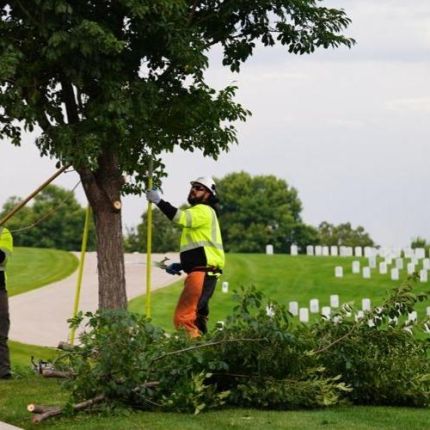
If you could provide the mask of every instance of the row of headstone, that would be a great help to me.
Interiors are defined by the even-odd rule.
[[[418,248],[414,249],[410,248],[386,248],[364,247],[356,246],[358,247],[339,246],[309,245],[306,248],[306,254],[309,256],[323,256],[362,257],[382,257],[386,259],[394,259],[402,257],[417,260],[421,260],[426,258],[426,252],[425,248]],[[291,245],[290,251],[291,255],[298,255],[298,249],[297,245]]]
[[[371,269],[375,269],[378,267],[379,274],[386,274],[390,273],[391,280],[399,280],[400,276],[400,271],[404,268],[403,259],[397,259],[395,266],[390,269],[388,267],[388,263],[384,261],[379,263],[379,266],[371,257],[369,260],[368,266],[361,267],[361,262],[356,260],[352,262],[352,274],[361,274],[364,279],[371,279]],[[419,275],[420,282],[424,283],[428,282],[428,272],[430,269],[430,259],[424,259],[423,262],[422,269],[417,268],[414,263],[406,263],[406,270],[409,275],[417,271]],[[341,266],[335,266],[335,278],[342,278],[344,274],[343,267]]]
[[[320,310],[319,300],[315,298],[310,300],[309,307],[299,307],[299,303],[296,301],[289,302],[288,309],[293,316],[298,316],[301,322],[309,322],[309,314],[315,314],[319,313],[326,318],[330,318],[332,309],[340,307],[339,296],[338,294],[330,295],[330,306],[322,306]],[[355,320],[364,318],[366,312],[371,311],[371,300],[368,298],[363,298],[361,304],[361,310],[358,310],[355,316]],[[407,321],[410,322],[418,320],[417,312],[415,311],[409,313]],[[269,316],[273,316],[273,310],[269,305],[266,310],[266,312]],[[426,316],[430,318],[430,305],[426,309]],[[398,320],[393,318],[393,322]]]

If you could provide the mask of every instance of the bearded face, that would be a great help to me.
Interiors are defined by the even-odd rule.
[[[210,195],[210,192],[203,186],[197,183],[193,184],[190,190],[187,201],[190,205],[194,205],[205,202],[207,201]]]

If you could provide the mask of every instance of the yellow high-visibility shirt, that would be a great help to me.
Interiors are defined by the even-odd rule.
[[[5,254],[5,259],[1,262],[0,263],[0,271],[4,273],[5,283],[7,278],[6,273],[6,267],[8,260],[11,255],[13,251],[13,240],[12,236],[10,232],[7,228],[0,226],[0,250],[4,252]]]
[[[198,248],[203,247],[207,262],[207,266],[216,268],[222,270],[225,263],[225,259],[221,234],[218,219],[215,210],[210,206],[203,204],[198,204],[184,210],[178,209],[173,219],[174,222],[182,227],[182,233],[180,241],[180,253]]]

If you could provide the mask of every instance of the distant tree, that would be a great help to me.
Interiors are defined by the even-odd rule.
[[[424,248],[426,249],[430,248],[430,244],[427,240],[423,238],[418,236],[418,237],[412,239],[411,244],[412,245],[410,245],[412,249],[420,248]]]
[[[80,206],[75,197],[73,192],[54,185],[49,185],[39,194],[35,197],[32,204],[19,211],[8,223],[8,228],[13,232],[15,245],[20,246],[63,249],[63,250],[76,251],[80,250],[85,216],[85,209]],[[19,197],[11,197],[3,206],[1,214],[7,214],[19,201]],[[91,221],[88,245],[88,250],[95,250],[95,239],[94,226]]]
[[[315,229],[304,224],[300,216],[302,205],[295,188],[289,187],[285,181],[274,176],[252,176],[244,172],[232,173],[217,181],[217,187],[221,201],[221,214],[220,219],[224,242],[226,250],[234,252],[260,252],[264,251],[266,244],[272,244],[277,252],[289,252],[291,244],[296,244],[302,247],[310,243],[314,243],[317,238],[317,233]]]
[[[152,226],[153,224],[152,241],[152,251],[160,253],[178,251],[179,247],[179,240],[181,232],[179,228],[174,225],[161,211],[156,208],[153,211]],[[137,251],[140,252],[146,252],[147,242],[147,211],[141,217],[141,223],[135,228],[128,231],[125,237],[124,247],[126,251],[131,252]]]
[[[371,239],[369,235],[361,225],[354,229],[349,222],[337,225],[337,226],[324,221],[318,227],[319,242],[324,245],[329,245],[327,246],[335,245],[352,246],[350,247],[359,246],[375,246],[375,242]]]

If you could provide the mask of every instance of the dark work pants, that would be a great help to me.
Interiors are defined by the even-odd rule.
[[[7,293],[4,289],[0,289],[0,378],[10,374],[10,362],[9,351],[7,343],[10,324],[9,316],[8,299]]]
[[[201,270],[189,273],[184,283],[184,288],[179,299],[175,312],[174,319],[176,329],[185,328],[191,337],[197,337],[207,332],[207,322],[209,311],[209,300],[213,294],[217,280],[216,276],[211,276]]]

